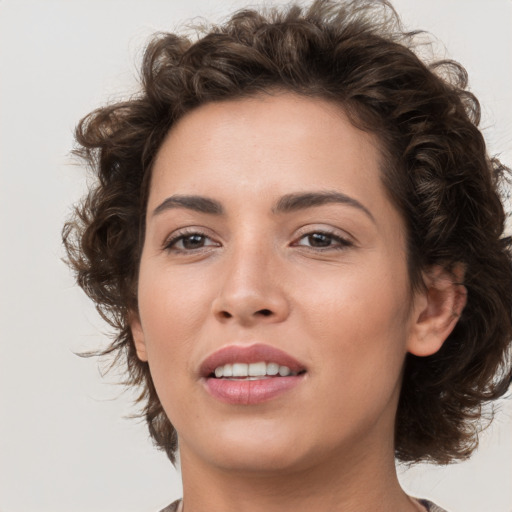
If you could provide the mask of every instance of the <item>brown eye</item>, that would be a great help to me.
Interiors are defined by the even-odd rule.
[[[343,238],[332,233],[324,232],[312,232],[301,237],[296,244],[297,245],[315,249],[341,249],[354,245],[350,241]]]
[[[315,247],[327,247],[331,245],[333,240],[333,236],[321,233],[313,233],[306,237],[308,242],[310,246]]]
[[[181,238],[181,243],[184,249],[190,250],[200,248],[204,246],[206,237],[202,235],[196,234],[185,236]]]
[[[167,250],[180,252],[199,250],[211,246],[218,246],[219,244],[215,242],[207,236],[201,233],[192,233],[188,234],[182,234],[173,238],[167,243],[165,247]]]

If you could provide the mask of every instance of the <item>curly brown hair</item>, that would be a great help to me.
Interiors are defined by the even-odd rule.
[[[382,178],[390,197],[403,216],[407,228],[409,273],[412,286],[421,286],[421,271],[437,263],[448,269],[464,265],[468,302],[453,332],[436,354],[428,357],[407,356],[396,420],[395,443],[397,459],[410,462],[427,460],[444,463],[467,457],[477,444],[477,423],[484,404],[505,394],[512,376],[510,353],[512,334],[512,272],[510,239],[503,237],[505,217],[499,194],[509,170],[488,156],[479,125],[480,109],[477,99],[468,90],[465,69],[454,61],[422,62],[414,51],[417,32],[404,32],[395,11],[387,1],[369,0],[346,1],[316,0],[308,7],[290,6],[259,11],[243,9],[220,26],[207,26],[197,39],[170,33],[156,35],[146,49],[142,66],[142,91],[131,99],[95,110],[79,122],[76,132],[77,152],[91,167],[98,178],[63,229],[63,240],[78,283],[95,303],[101,315],[115,330],[116,336],[102,354],[114,354],[127,371],[126,384],[141,387],[139,399],[153,440],[174,461],[178,438],[158,399],[147,364],[137,358],[129,325],[130,315],[137,311],[137,274],[144,234],[145,212],[152,164],[166,134],[181,117],[202,104],[283,90],[331,101],[343,108],[355,126],[377,135],[386,155]]]

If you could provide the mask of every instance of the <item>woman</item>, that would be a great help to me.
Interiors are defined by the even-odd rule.
[[[468,457],[476,445],[476,425],[483,403],[504,395],[510,382],[512,277],[509,241],[502,238],[505,217],[498,192],[504,167],[488,157],[478,125],[479,105],[466,89],[466,71],[453,61],[424,65],[411,50],[414,35],[402,33],[391,7],[380,2],[316,2],[307,8],[240,12],[193,43],[175,34],[163,34],[149,45],[142,68],[143,93],[132,100],[97,110],[83,120],[76,131],[81,154],[98,171],[98,181],[65,229],[64,238],[78,281],[119,334],[108,350],[125,359],[131,385],[142,385],[141,401],[152,438],[174,460],[179,447],[184,497],[165,510],[201,511],[314,510],[440,511],[435,504],[410,497],[399,487],[394,461],[445,463]]]

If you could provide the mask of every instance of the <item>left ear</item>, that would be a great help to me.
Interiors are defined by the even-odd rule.
[[[129,313],[129,324],[132,335],[133,340],[137,355],[140,361],[144,362],[148,361],[145,338],[141,323],[140,317],[138,312],[132,310]]]
[[[454,328],[466,304],[467,298],[467,290],[463,284],[465,269],[463,264],[456,264],[450,270],[438,265],[431,267],[428,271],[423,273],[424,289],[416,294],[413,308],[412,331],[407,343],[408,352],[417,356],[428,356],[437,352],[441,347]]]

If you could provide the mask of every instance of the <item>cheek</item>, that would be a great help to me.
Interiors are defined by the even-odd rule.
[[[337,282],[332,279],[310,288],[306,305],[307,309],[303,311],[304,318],[309,318],[309,324],[306,328],[314,338],[332,372],[343,370],[344,377],[356,381],[369,382],[382,375],[389,375],[392,380],[398,376],[405,357],[408,326],[409,295],[406,280],[395,279],[394,275],[401,276],[403,271],[396,273],[377,269],[373,272],[345,272],[343,278]]]
[[[138,301],[146,344],[146,349],[151,376],[158,396],[171,423],[178,429],[194,411],[190,406],[198,389],[190,386],[190,377],[193,371],[191,363],[197,340],[197,333],[202,324],[202,304],[193,294],[185,293],[182,288],[175,283],[169,284],[161,280],[152,281],[145,294],[143,290]],[[198,287],[192,287],[193,291]]]
[[[202,277],[189,272],[186,277],[174,269],[172,273],[166,269],[158,268],[153,269],[149,265],[142,267],[139,282],[139,309],[145,341],[148,360],[153,380],[159,395],[165,394],[181,387],[187,374],[194,370],[191,367],[192,355],[197,344],[198,335],[203,327],[209,312],[208,304],[212,303],[209,297],[210,292]],[[172,389],[168,384],[172,381]],[[162,401],[166,401],[162,395]]]
[[[144,330],[149,337],[149,344],[169,343],[176,339],[176,331],[198,328],[201,320],[207,312],[207,307],[210,300],[211,291],[208,285],[208,279],[200,272],[193,272],[176,269],[166,269],[164,265],[146,265],[146,268],[141,267],[141,274],[139,280],[139,309],[144,326]],[[178,335],[178,339],[183,339]]]

